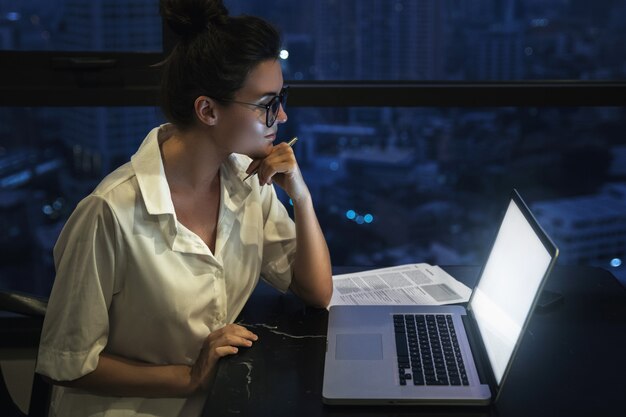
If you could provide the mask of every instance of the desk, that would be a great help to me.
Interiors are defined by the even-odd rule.
[[[214,387],[206,401],[203,416],[366,416],[441,415],[468,416],[580,416],[623,415],[626,406],[623,399],[626,392],[626,309],[626,291],[610,273],[600,268],[582,267],[556,267],[545,288],[563,293],[565,302],[547,311],[536,313],[531,322],[497,404],[479,408],[441,408],[413,406],[390,407],[386,406],[329,406],[322,404],[321,395],[327,321],[327,311],[307,308],[292,294],[281,295],[263,283],[259,286],[238,319],[259,335],[259,341],[250,349],[241,349],[239,355],[221,360]],[[445,267],[447,271],[470,287],[474,286],[478,269],[474,267]],[[598,359],[599,367],[591,361],[594,356]]]

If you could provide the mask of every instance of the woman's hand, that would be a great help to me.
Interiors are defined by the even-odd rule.
[[[272,151],[268,156],[261,160],[254,160],[250,165],[246,171],[248,174],[254,171],[258,166],[257,176],[260,185],[272,184],[273,181],[280,186],[289,196],[295,203],[311,196],[310,195],[299,168],[292,148],[285,142],[283,142],[273,147]]]
[[[215,375],[216,367],[218,360],[223,357],[236,354],[238,351],[238,346],[248,347],[252,346],[253,341],[258,341],[258,336],[245,328],[236,324],[230,324],[211,333],[205,340],[202,348],[194,365],[192,366],[190,374],[190,382],[193,392],[200,390],[207,390],[210,386]]]

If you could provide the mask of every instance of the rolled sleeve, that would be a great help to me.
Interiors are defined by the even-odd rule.
[[[262,263],[261,272],[262,277],[271,285],[282,292],[286,292],[291,284],[292,276],[292,267],[295,259],[296,247],[296,239],[295,224],[278,198],[273,187],[266,187],[263,205],[264,219],[263,259]]]
[[[106,202],[96,196],[89,196],[79,204],[68,220],[54,248],[56,275],[44,321],[38,355],[37,372],[59,381],[73,380],[92,372],[97,366],[100,354],[106,346],[109,332],[109,319],[108,312],[116,286],[115,280],[117,256],[120,252],[116,238],[119,233],[114,215]]]

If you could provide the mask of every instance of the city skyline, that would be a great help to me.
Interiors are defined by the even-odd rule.
[[[301,137],[295,151],[316,202],[316,207],[335,262],[354,265],[383,265],[420,261],[436,263],[480,263],[491,238],[501,200],[515,186],[550,219],[571,208],[571,202],[583,197],[589,204],[625,204],[618,199],[606,200],[607,185],[626,181],[626,172],[609,168],[612,161],[623,160],[626,141],[621,134],[626,127],[626,108],[289,108],[289,123],[281,127],[281,137]],[[286,0],[272,1],[273,8],[254,0],[226,1],[232,12],[265,15],[281,28],[289,58],[282,60],[285,79],[419,79],[486,80],[565,76],[576,79],[604,77],[620,79],[626,75],[626,57],[613,51],[622,29],[613,24],[626,10],[619,2],[610,2],[612,13],[581,14],[581,2],[461,0],[435,1],[327,0],[299,5]],[[2,248],[31,248],[25,263],[38,266],[51,275],[51,249],[62,224],[75,205],[102,177],[129,159],[149,130],[164,120],[156,107],[83,108],[0,109],[0,128],[4,138],[0,146],[0,189],[6,234],[0,236]],[[160,49],[161,25],[154,1],[129,2],[104,0],[85,3],[76,0],[58,1],[44,9],[21,3],[21,10],[10,9],[13,2],[0,0],[0,44],[5,49],[42,50],[46,48],[143,51]],[[626,231],[598,240],[592,260],[570,248],[562,259],[608,267],[619,276],[625,269],[610,262],[625,259]],[[19,262],[8,249],[0,267],[19,274]],[[564,241],[581,232],[573,227],[554,234]],[[597,30],[599,24],[607,24],[605,32]],[[602,214],[591,211],[589,221]],[[587,167],[582,173],[579,166],[583,160]]]
[[[245,13],[260,15],[271,21],[281,30],[289,56],[284,65],[286,79],[301,80],[331,79],[346,80],[505,80],[528,79],[623,79],[626,75],[626,31],[621,23],[626,19],[626,2],[604,0],[589,14],[580,1],[492,0],[393,0],[323,0],[298,4],[288,0],[225,0],[233,16]],[[72,0],[15,2],[4,0],[0,2],[0,46],[5,50],[54,50],[161,51],[161,24],[157,0],[143,0],[130,3],[117,0],[100,0],[88,3]],[[91,30],[90,36],[76,36],[86,30]]]

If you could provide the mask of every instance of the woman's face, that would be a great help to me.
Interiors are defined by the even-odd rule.
[[[252,158],[263,158],[271,152],[273,143],[277,136],[278,125],[287,121],[287,116],[281,105],[275,124],[270,127],[266,127],[266,110],[263,108],[245,104],[231,102],[222,107],[219,123],[220,135],[227,142],[223,144],[228,147],[230,151],[246,155]],[[279,94],[283,86],[282,72],[279,61],[271,59],[260,63],[250,72],[242,88],[235,93],[234,101],[264,105]]]

